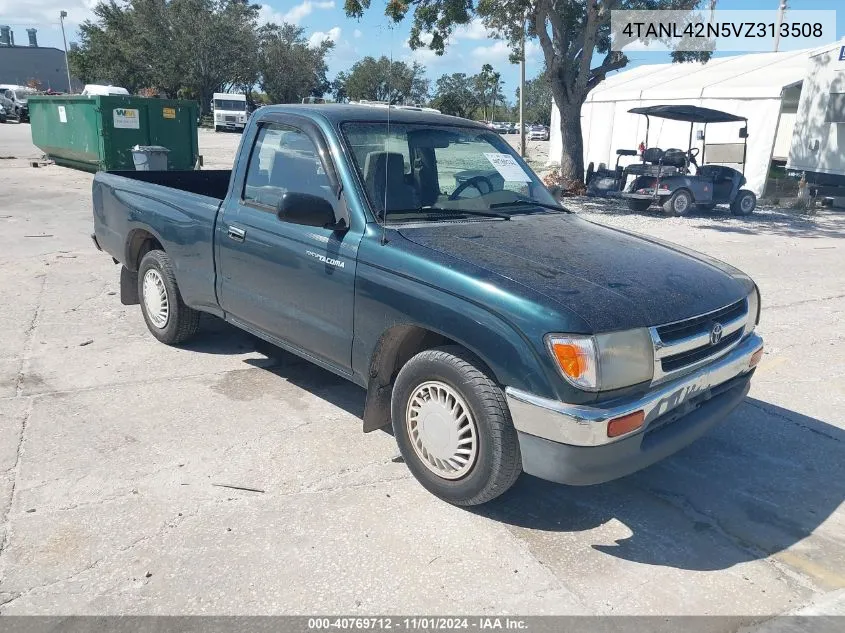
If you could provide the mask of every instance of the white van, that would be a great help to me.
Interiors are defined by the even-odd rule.
[[[98,96],[117,95],[128,96],[129,92],[126,88],[109,85],[86,84],[81,94],[84,96]]]
[[[235,129],[243,131],[247,121],[248,117],[246,95],[239,93],[214,93],[213,98],[213,107],[215,131],[219,131],[222,129]]]

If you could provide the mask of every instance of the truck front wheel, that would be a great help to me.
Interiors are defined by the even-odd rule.
[[[186,306],[183,301],[176,282],[172,264],[166,253],[160,250],[153,250],[145,254],[140,263],[138,275],[138,292],[142,313],[148,328],[155,338],[168,345],[174,345],[187,341],[198,331],[200,313]]]
[[[513,425],[503,392],[483,368],[483,363],[468,351],[456,346],[447,346],[424,351],[411,358],[398,373],[392,394],[392,425],[399,449],[410,471],[425,488],[447,502],[462,506],[483,504],[502,494],[514,484],[521,471],[521,458],[516,430]]]

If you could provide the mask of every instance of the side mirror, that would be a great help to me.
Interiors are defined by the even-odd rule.
[[[739,131],[739,138],[745,139],[748,138],[748,134],[747,127],[741,127]]]
[[[277,208],[277,215],[280,220],[302,225],[318,227],[334,227],[336,223],[335,219],[334,210],[330,202],[324,198],[316,195],[291,191],[283,194]]]

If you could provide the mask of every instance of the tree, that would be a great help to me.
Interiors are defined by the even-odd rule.
[[[484,120],[492,120],[496,103],[504,103],[504,96],[501,90],[502,83],[500,73],[494,71],[492,65],[488,64],[484,64],[480,73],[472,78],[473,82],[472,84],[478,101],[482,108],[482,115]]]
[[[325,40],[315,47],[311,47],[304,35],[304,28],[284,23],[282,25],[268,24],[261,28],[259,32],[260,43],[258,61],[259,84],[262,90],[267,93],[271,103],[300,103],[304,97],[312,96],[321,97],[332,87],[326,76],[327,69],[326,56],[335,44],[330,40]]]
[[[330,90],[336,102],[341,103],[345,102],[349,99],[346,90],[346,83],[348,80],[348,74],[342,71],[337,74],[335,79],[331,84]]]
[[[69,62],[75,74],[86,83],[110,83],[125,87],[133,93],[145,86],[169,97],[186,96],[198,98],[204,112],[209,108],[212,93],[224,85],[237,86],[253,86],[257,78],[256,60],[258,48],[257,23],[259,7],[237,0],[110,0],[99,2],[94,8],[94,20],[84,22],[80,27],[80,43],[69,50]]]
[[[580,109],[590,91],[611,72],[625,67],[629,61],[623,53],[611,51],[610,24],[610,10],[629,9],[664,9],[687,10],[698,7],[703,0],[481,0],[475,3],[464,0],[389,0],[384,13],[391,19],[400,22],[413,8],[413,16],[409,44],[413,49],[426,46],[441,55],[455,26],[469,23],[474,15],[479,16],[485,26],[497,36],[506,39],[512,47],[512,60],[517,58],[518,48],[524,34],[539,40],[549,77],[552,94],[560,113],[560,129],[562,140],[561,173],[565,180],[583,180],[583,142],[580,124]],[[360,18],[372,0],[346,0],[344,7],[348,16]],[[711,54],[707,50],[693,53],[673,52],[674,61],[708,60]],[[595,54],[599,54],[598,64],[592,63]],[[428,33],[425,44],[421,36]]]
[[[68,62],[73,74],[85,83],[108,83],[125,87],[132,93],[147,82],[143,67],[139,62],[135,44],[137,39],[132,6],[119,4],[114,0],[97,4],[93,9],[95,20],[87,20],[79,26],[79,42],[71,45],[68,55]]]
[[[368,100],[385,101],[395,104],[410,102],[415,103],[424,103],[428,101],[429,82],[425,77],[425,67],[416,62],[410,65],[401,61],[392,61],[383,55],[378,59],[368,56],[355,63],[345,77],[344,90],[349,99],[356,100],[364,99]]]
[[[471,88],[473,80],[463,73],[454,73],[450,75],[443,75],[437,80],[435,93],[431,105],[444,113],[465,118],[469,118],[479,105],[478,99]]]
[[[525,82],[524,109],[524,116],[526,121],[532,123],[537,123],[545,125],[550,125],[551,113],[551,108],[553,100],[548,74],[544,71],[536,77]],[[517,99],[520,93],[517,88],[516,93]]]

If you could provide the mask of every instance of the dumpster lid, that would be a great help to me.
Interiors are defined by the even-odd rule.
[[[171,152],[168,148],[161,146],[146,146],[136,145],[131,148],[131,151],[136,152],[150,152],[148,153],[157,152]]]

